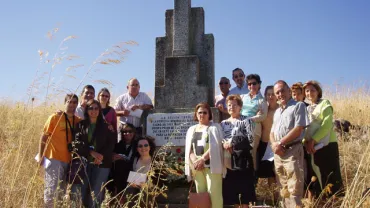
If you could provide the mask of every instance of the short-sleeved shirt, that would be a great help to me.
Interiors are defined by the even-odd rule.
[[[259,92],[255,97],[251,98],[249,93],[243,96],[242,97],[243,105],[241,110],[241,114],[244,116],[251,117],[257,115],[258,110],[259,112],[259,108],[260,100],[264,98],[263,97],[261,93]]]
[[[228,95],[224,97],[221,93],[220,95],[215,96],[215,107],[216,107],[220,104],[222,104],[225,110],[227,109],[226,100],[226,98]]]
[[[76,116],[82,119],[83,121],[84,117],[84,111],[86,109],[79,104],[78,105],[75,112],[75,116]]]
[[[230,90],[229,95],[236,94],[240,95],[243,94],[248,94],[249,92],[249,91],[248,87],[246,83],[245,82],[241,88],[240,88],[237,86],[236,86]]]
[[[302,102],[296,102],[295,100],[291,99],[290,99],[287,104],[285,109],[282,109],[282,107],[278,108],[275,112],[273,120],[273,125],[271,129],[271,131],[274,135],[275,141],[279,141],[285,136],[294,128],[298,126],[306,127],[309,123],[308,116],[305,104]],[[302,131],[301,135],[292,141],[291,142],[302,140],[304,135],[304,131]]]
[[[253,141],[253,137],[249,135],[253,135],[253,129],[254,127],[251,121],[248,117],[244,116],[241,115],[239,120],[234,120],[232,121],[228,120],[224,120],[221,122],[221,126],[223,130],[225,139],[230,141],[232,137],[244,137],[250,140],[249,141],[249,142],[252,146]]]
[[[48,119],[44,126],[43,133],[49,136],[48,142],[45,147],[45,156],[46,158],[58,160],[64,162],[69,163],[71,159],[71,154],[68,150],[67,144],[71,142],[72,140],[72,133],[65,119],[65,114],[60,115],[56,114],[52,114]],[[81,119],[75,116],[74,117],[74,125],[72,117],[68,117],[68,119],[73,128]],[[66,128],[68,128],[68,143],[67,143],[66,132]]]
[[[128,92],[116,98],[116,104],[113,108],[117,111],[130,110],[130,108],[134,105],[153,105],[151,100],[148,95],[142,92],[138,92],[140,93],[134,98]],[[140,127],[140,118],[135,117],[128,115],[130,116],[120,116],[120,121],[133,124],[136,127]]]

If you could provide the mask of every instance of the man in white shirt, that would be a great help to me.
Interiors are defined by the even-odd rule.
[[[131,78],[128,82],[128,87],[127,85],[128,92],[119,96],[116,100],[116,103],[114,107],[116,111],[117,116],[119,116],[121,122],[130,123],[134,125],[137,131],[136,131],[140,136],[142,129],[140,121],[141,120],[140,116],[136,115],[132,115],[137,109],[144,110],[149,110],[153,109],[153,105],[151,100],[148,95],[140,91],[140,85],[139,81],[135,78]]]
[[[81,97],[80,98],[81,100],[76,109],[75,114],[75,115],[83,120],[84,119],[84,115],[86,103],[90,100],[95,98],[95,90],[93,86],[91,85],[85,85],[81,93]]]
[[[237,86],[236,86],[230,90],[229,95],[236,94],[240,95],[245,94],[246,94],[249,92],[247,84],[246,84],[244,71],[240,68],[237,68],[232,71],[232,76],[234,81]]]

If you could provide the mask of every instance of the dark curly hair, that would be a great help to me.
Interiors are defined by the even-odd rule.
[[[154,156],[155,148],[156,150],[156,145],[153,138],[152,138],[148,136],[141,136],[137,138],[136,138],[134,142],[134,149],[136,152],[135,153],[134,157],[140,158],[140,155],[138,151],[137,152],[136,149],[137,150],[139,141],[144,140],[146,140],[148,142],[150,149],[149,154],[152,158]]]

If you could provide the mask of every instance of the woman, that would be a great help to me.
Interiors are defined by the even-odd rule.
[[[228,167],[226,177],[223,182],[223,195],[225,204],[238,206],[241,204],[243,208],[246,208],[250,202],[256,202],[256,196],[254,182],[255,182],[253,160],[251,153],[253,141],[253,123],[252,119],[241,115],[240,113],[243,103],[239,95],[229,95],[226,101],[230,118],[221,122],[221,124],[225,138],[223,146],[226,151],[230,152],[231,156],[231,167]]]
[[[225,169],[223,165],[223,154],[222,143],[223,135],[221,127],[217,124],[211,122],[212,116],[210,106],[206,103],[200,103],[195,107],[194,116],[194,120],[199,123],[189,128],[186,135],[185,158],[185,175],[187,175],[188,181],[194,180],[195,182],[197,193],[201,193],[206,192],[210,193],[210,197],[213,208],[219,207],[223,208],[222,185],[222,178],[225,173]]]
[[[103,88],[99,91],[98,96],[98,100],[100,103],[102,110],[103,115],[106,121],[113,126],[114,129],[117,133],[117,116],[115,111],[110,105],[109,107],[110,101],[110,93],[108,89],[107,88]]]
[[[257,170],[257,151],[259,144],[261,136],[262,129],[261,124],[265,119],[268,111],[268,107],[263,97],[260,92],[261,84],[262,82],[258,74],[251,74],[247,76],[246,81],[249,89],[249,93],[242,96],[243,105],[241,111],[241,115],[248,117],[250,117],[253,122],[255,122],[254,137],[253,149],[252,153],[254,165],[254,169]]]
[[[97,100],[87,101],[84,118],[86,118],[77,124],[75,140],[73,143],[75,150],[80,156],[87,159],[86,171],[86,175],[83,181],[81,193],[85,205],[89,207],[95,207],[102,202],[105,193],[102,191],[102,187],[107,181],[112,162],[112,154],[117,138],[117,134],[113,131],[109,130],[108,125],[104,120],[100,104]],[[91,192],[94,194],[95,200],[92,199]]]
[[[262,134],[260,144],[258,150],[259,164],[258,173],[258,177],[263,178],[268,178],[268,185],[271,186],[275,181],[274,164],[273,159],[271,162],[269,159],[273,158],[273,153],[269,141],[270,137],[270,133],[273,121],[274,114],[276,110],[279,106],[278,107],[277,99],[275,95],[273,90],[273,86],[266,86],[264,94],[265,98],[268,105],[268,110],[266,119],[262,123]]]
[[[339,194],[343,193],[342,181],[340,169],[338,145],[336,135],[333,129],[333,108],[329,100],[322,99],[322,89],[317,81],[312,81],[312,80],[305,83],[303,87],[306,97],[310,104],[307,108],[310,121],[310,125],[305,136],[305,141],[306,150],[312,155],[311,162],[311,166],[315,175],[318,177],[318,183],[313,183],[314,194],[318,196],[321,192],[328,184],[332,184],[331,191],[328,195]]]
[[[156,146],[152,138],[146,137],[139,137],[135,142],[134,147],[133,147],[136,151],[134,155],[132,166],[129,170],[135,172],[141,173],[143,174],[147,174],[147,179],[150,174],[149,173],[152,167],[152,162]],[[130,186],[124,193],[125,196],[130,196],[133,198],[126,198],[125,202],[128,201],[128,206],[131,207],[135,205],[143,204],[142,207],[147,206],[145,207],[150,207],[153,202],[149,196],[149,198],[145,197],[148,192],[146,191],[141,192],[145,195],[139,194],[144,184],[138,185],[134,184],[130,184]],[[152,181],[154,179],[152,176],[151,180],[147,180],[147,184],[150,186],[156,183]]]
[[[136,149],[132,146],[134,142],[136,133],[135,128],[132,124],[126,123],[120,123],[119,131],[122,136],[122,138],[115,146],[113,154],[113,166],[111,169],[110,179],[114,179],[113,180],[112,186],[109,187],[111,192],[115,194],[113,195],[119,194],[126,188],[127,184],[127,180],[130,170],[132,170],[133,158],[136,153]]]

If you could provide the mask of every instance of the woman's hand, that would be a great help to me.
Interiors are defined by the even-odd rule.
[[[100,165],[102,162],[104,157],[103,156],[103,155],[95,151],[91,150],[90,153],[91,156],[95,159],[94,162],[95,164],[95,161],[98,162],[100,161]]]
[[[314,147],[315,142],[316,141],[312,139],[310,140],[305,142],[305,146],[308,153],[310,154],[314,154],[316,151]]]
[[[102,161],[95,158],[93,163],[96,165],[101,165],[102,163]]]
[[[115,152],[112,156],[112,160],[114,161],[119,160],[124,160],[124,158],[118,154],[115,154]]]
[[[223,143],[223,147],[227,152],[228,150],[231,155],[232,151],[232,147],[231,142],[225,142]]]
[[[204,169],[205,161],[203,158],[200,158],[198,159],[193,163],[195,170],[199,171],[203,169]]]

